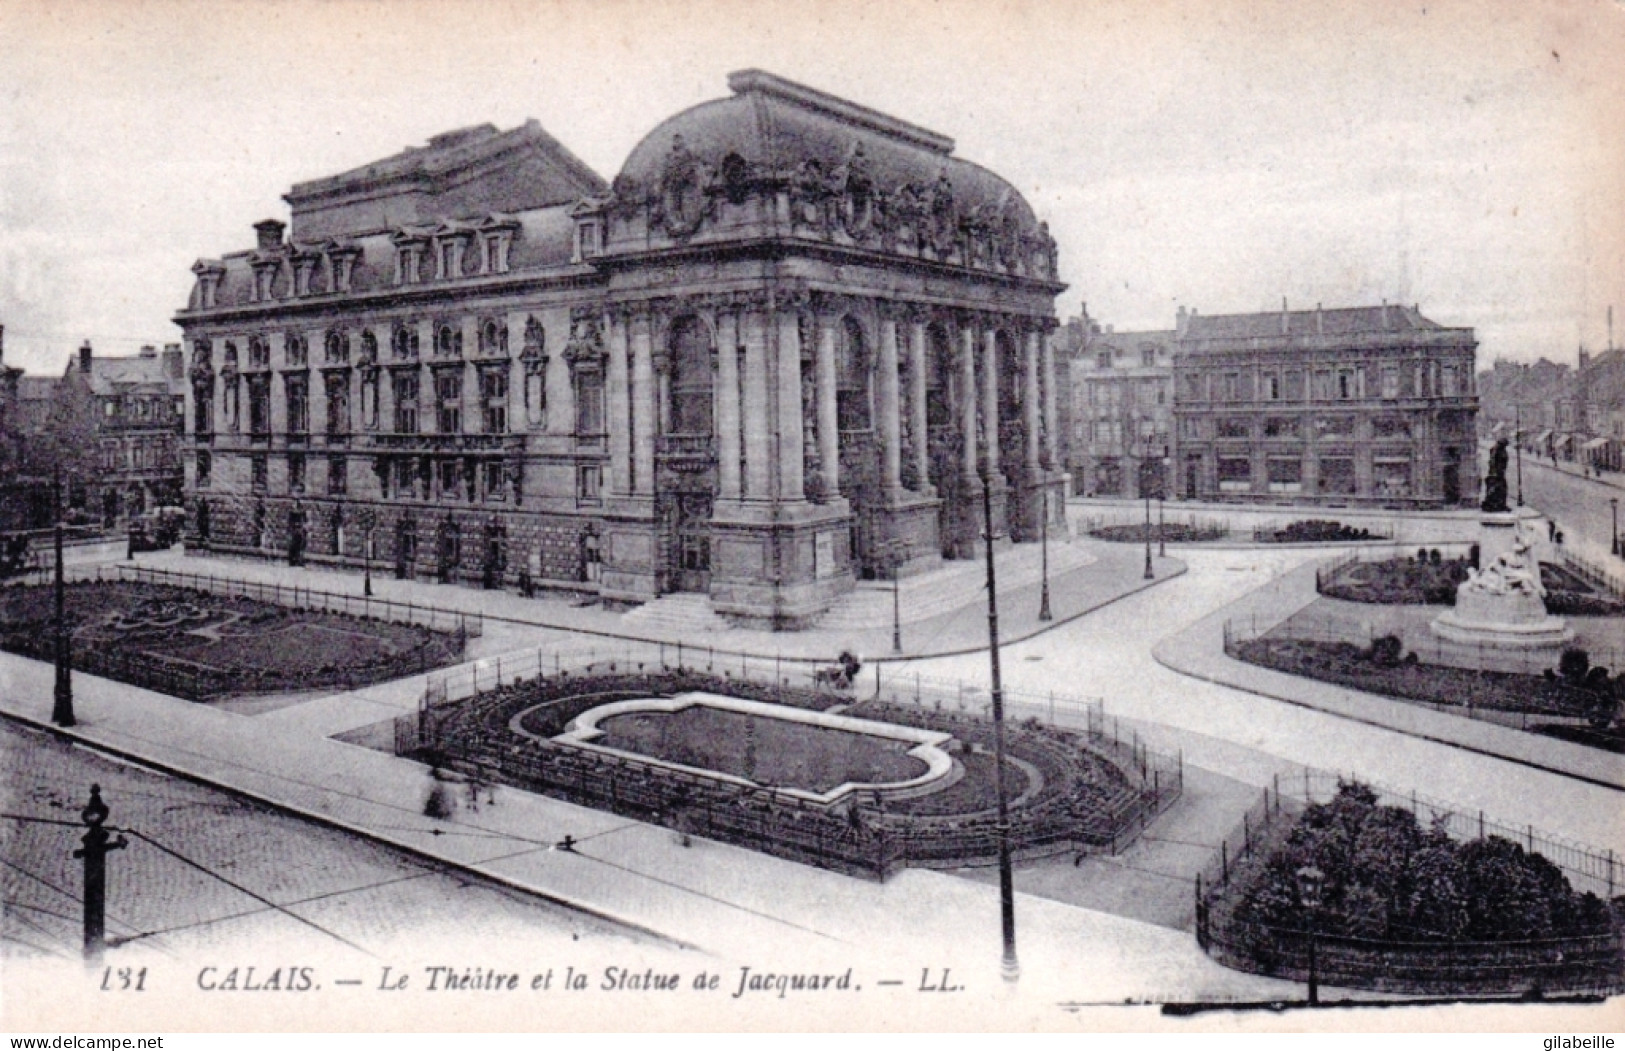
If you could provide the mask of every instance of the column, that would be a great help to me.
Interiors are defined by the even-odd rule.
[[[880,427],[883,443],[883,485],[888,492],[894,492],[900,488],[901,440],[898,365],[897,322],[892,318],[882,316],[879,355],[879,397]]]
[[[1040,461],[1040,439],[1039,428],[1040,394],[1039,372],[1040,360],[1039,346],[1040,336],[1037,330],[1030,330],[1025,334],[1023,369],[1024,390],[1023,401],[1025,440],[1025,463],[1029,475],[1036,474]]]
[[[608,418],[606,422],[610,455],[610,491],[616,495],[628,495],[631,491],[629,382],[628,377],[629,355],[628,320],[622,313],[609,316],[608,374],[606,378],[606,390],[608,405]]]
[[[483,404],[480,394],[479,369],[467,366],[466,361],[478,354],[479,324],[477,317],[467,316],[461,320],[460,329],[465,364],[460,371],[463,378],[462,389],[462,426],[464,434],[475,434],[484,432]]]
[[[804,500],[804,466],[799,316],[794,309],[776,311],[775,318],[777,330],[776,350],[777,434],[779,465],[779,498],[788,501]]]
[[[740,316],[740,337],[745,348],[744,371],[744,418],[745,496],[750,499],[767,499],[770,495],[770,441],[768,421],[768,396],[765,317],[760,311],[751,311]]]
[[[1043,407],[1045,430],[1043,457],[1045,468],[1053,470],[1062,468],[1059,450],[1059,438],[1058,393],[1056,382],[1054,332],[1045,334],[1041,341],[1042,371],[1044,392]]]
[[[998,378],[999,367],[996,330],[990,328],[983,334],[984,352],[984,414],[986,429],[986,453],[990,476],[996,474],[999,468]]]
[[[929,461],[929,441],[927,407],[926,323],[922,320],[916,320],[911,324],[909,350],[911,383],[909,392],[912,416],[913,453],[915,460],[918,492],[931,493],[928,467]]]
[[[826,492],[831,499],[839,494],[840,475],[839,452],[839,421],[836,380],[835,347],[836,340],[835,319],[827,316],[820,322],[816,352],[816,379],[818,420],[817,429],[820,445],[820,455]]]
[[[739,376],[738,371],[738,318],[735,313],[719,313],[717,327],[716,372],[713,387],[715,425],[718,433],[718,457],[719,497],[724,500],[737,500],[741,497]]]
[[[631,324],[632,374],[634,492],[639,495],[651,495],[653,491],[655,424],[654,375],[652,361],[651,319],[646,313],[633,318]]]
[[[965,479],[974,482],[978,475],[977,450],[977,392],[975,363],[977,339],[974,323],[967,321],[961,332],[961,359],[962,463]]]

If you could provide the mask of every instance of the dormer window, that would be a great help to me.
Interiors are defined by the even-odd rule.
[[[277,268],[276,264],[258,266],[255,270],[255,278],[254,293],[256,301],[269,301],[274,298],[274,284]]]
[[[578,219],[575,229],[575,246],[574,261],[580,262],[602,253],[601,221],[597,216]]]
[[[421,244],[412,243],[400,245],[397,250],[395,284],[417,284],[420,280],[420,267],[422,251]]]
[[[486,274],[499,274],[509,272],[509,255],[511,236],[506,230],[486,234],[483,239],[482,272]]]
[[[459,235],[435,239],[436,248],[437,278],[443,280],[463,278],[463,258],[465,247],[464,236]]]

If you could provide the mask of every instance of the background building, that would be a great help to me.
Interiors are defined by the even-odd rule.
[[[1111,326],[1102,327],[1084,316],[1079,342],[1067,357],[1071,397],[1069,463],[1074,491],[1081,495],[1139,497],[1160,492],[1173,428],[1173,364],[1175,332],[1171,330],[1115,333]]]
[[[1443,327],[1421,315],[1417,307],[1383,306],[1289,312],[1284,305],[1279,313],[1203,316],[1180,309],[1177,325],[1174,388],[1176,495],[1189,499],[1407,508],[1475,505],[1479,499],[1473,330]]]
[[[974,554],[981,534],[979,471],[990,464],[997,535],[1036,538],[1045,491],[1064,492],[1052,347],[1055,244],[1018,192],[987,170],[956,158],[949,138],[756,70],[730,76],[734,96],[693,107],[658,126],[608,185],[533,122],[503,133],[487,124],[435,137],[427,146],[291,190],[292,224],[258,223],[255,249],[197,262],[194,295],[178,317],[189,347],[186,480],[194,543],[347,564],[376,556],[404,576],[577,587],[622,604],[676,591],[706,592],[719,612],[781,627],[808,621],[860,577],[893,576]]]

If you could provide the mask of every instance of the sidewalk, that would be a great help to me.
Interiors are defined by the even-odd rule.
[[[1152,656],[1166,667],[1189,676],[1311,708],[1370,725],[1378,726],[1616,789],[1625,789],[1625,757],[1495,724],[1439,712],[1412,703],[1292,675],[1234,660],[1224,652],[1224,626],[1227,620],[1247,621],[1249,631],[1265,632],[1316,601],[1314,561],[1287,572],[1239,600],[1156,644]]]
[[[552,595],[527,599],[515,593],[372,575],[375,597],[482,615],[489,620],[623,639],[711,646],[716,650],[757,656],[828,660],[848,648],[868,662],[947,656],[987,648],[984,562],[949,563],[944,569],[900,582],[902,655],[891,653],[892,599],[890,585],[863,583],[845,602],[845,626],[782,633],[728,627],[705,631],[700,643],[693,623],[666,624],[603,609],[595,600]],[[1186,571],[1184,563],[1172,557],[1153,559],[1154,578],[1144,579],[1144,548],[1089,540],[1059,541],[1050,542],[1051,621],[1040,621],[1041,586],[1038,545],[1018,545],[996,555],[1001,644],[1029,638]],[[187,554],[173,550],[140,555],[125,564],[360,595],[362,580],[356,573],[274,562]]]
[[[266,717],[238,715],[84,675],[74,676],[78,726],[63,734],[165,770],[227,788],[302,816],[435,860],[732,963],[800,970],[856,966],[858,982],[896,978],[912,984],[923,967],[952,967],[977,997],[943,1000],[941,1020],[972,1024],[999,988],[997,888],[943,873],[909,869],[883,884],[858,880],[706,840],[684,846],[667,830],[509,788],[497,788],[495,802],[439,821],[422,816],[428,778],[422,765],[333,740],[328,735],[411,707],[412,693],[393,684],[284,709]],[[1024,973],[1013,1015],[1046,1020],[1059,1001],[1121,1002],[1127,999],[1270,999],[1296,995],[1293,984],[1232,972],[1207,959],[1187,932],[1022,894],[1018,898]],[[0,712],[20,721],[44,726],[51,707],[52,667],[0,653]],[[576,840],[572,850],[556,849],[565,834]]]

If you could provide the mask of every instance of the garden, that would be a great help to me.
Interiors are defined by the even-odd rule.
[[[1445,559],[1437,548],[1418,550],[1414,556],[1401,556],[1379,561],[1349,560],[1317,575],[1317,589],[1323,596],[1364,603],[1392,605],[1455,605],[1456,590],[1477,564],[1476,544],[1471,554]],[[1559,616],[1609,617],[1625,616],[1625,602],[1596,588],[1573,571],[1559,565],[1543,562],[1540,571],[1547,612]]]
[[[1241,848],[1208,873],[1206,889],[1198,892],[1198,936],[1204,947],[1227,965],[1252,972],[1303,979],[1313,959],[1321,981],[1345,987],[1455,995],[1542,995],[1555,992],[1613,992],[1625,987],[1617,899],[1608,902],[1591,890],[1577,891],[1563,869],[1537,850],[1532,829],[1524,842],[1493,832],[1461,837],[1450,835],[1452,813],[1436,810],[1427,822],[1418,819],[1416,806],[1382,805],[1377,792],[1365,785],[1342,781],[1330,801],[1298,807],[1283,806],[1279,792],[1253,815]],[[1604,885],[1613,886],[1612,858]]]
[[[460,661],[466,641],[461,634],[340,613],[282,607],[239,596],[226,597],[168,585],[123,581],[83,581],[65,586],[65,610],[70,629],[72,663],[76,669],[191,700],[211,701],[244,695],[282,693],[334,687],[351,688],[402,677]],[[55,659],[54,589],[46,586],[10,588],[0,593],[0,649],[41,660]]]
[[[1099,520],[1085,520],[1084,527],[1088,536],[1112,542],[1146,543],[1148,534],[1151,542],[1185,543],[1222,541],[1230,536],[1229,522],[1215,520],[1195,520],[1180,522],[1151,523],[1137,522],[1108,523]]]
[[[953,867],[990,863],[998,855],[993,723],[929,706],[877,700],[854,702],[849,691],[792,686],[685,668],[631,671],[603,668],[522,680],[455,701],[432,701],[395,724],[395,751],[481,781],[508,784],[810,864],[876,879],[904,866]],[[1181,769],[1106,733],[1102,727],[1078,734],[1029,721],[1007,724],[1006,796],[1010,808],[1012,849],[1021,857],[1118,848],[1180,795]],[[677,696],[706,693],[816,711],[842,706],[841,716],[877,726],[874,734],[808,728],[785,719],[747,717],[713,708],[678,708],[678,719],[657,719],[652,712],[605,715],[597,726],[606,734],[590,742],[620,749],[610,754],[560,736],[578,716],[612,702]],[[897,794],[855,789],[820,802],[784,788],[825,791],[846,783],[893,783],[922,775],[925,765],[902,749],[899,726],[945,734],[952,773]]]
[[[1258,543],[1336,543],[1389,539],[1367,528],[1351,526],[1335,520],[1310,519],[1295,521],[1283,527],[1263,526],[1254,528],[1254,540]]]

